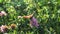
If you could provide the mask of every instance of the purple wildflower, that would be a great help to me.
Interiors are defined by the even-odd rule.
[[[33,26],[38,27],[39,25],[37,19],[34,17],[32,17],[30,22],[31,26]]]

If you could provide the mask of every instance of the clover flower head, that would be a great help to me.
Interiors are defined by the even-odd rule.
[[[3,24],[0,28],[1,32],[7,32],[8,28],[8,26],[4,25]]]
[[[0,13],[0,17],[1,16],[4,14]]]
[[[5,17],[7,14],[5,11],[1,11],[1,15],[2,13]]]
[[[34,17],[32,17],[30,22],[31,26],[33,26],[38,27],[39,25],[37,19]]]

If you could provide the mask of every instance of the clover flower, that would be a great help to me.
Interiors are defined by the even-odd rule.
[[[1,16],[4,14],[0,13],[0,17]]]
[[[38,28],[39,25],[37,19],[34,17],[32,17],[30,21],[31,28],[33,26],[34,26]]]
[[[5,11],[1,11],[1,15],[2,13],[5,17],[7,14]]]
[[[5,32],[7,32],[8,28],[8,26],[4,25],[3,24],[0,28],[0,31],[4,33]]]
[[[0,14],[0,16],[6,16],[8,14],[4,11],[1,11]]]

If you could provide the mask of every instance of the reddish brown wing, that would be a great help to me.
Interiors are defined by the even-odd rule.
[[[23,16],[23,18],[30,18],[34,15],[32,14],[33,15]]]

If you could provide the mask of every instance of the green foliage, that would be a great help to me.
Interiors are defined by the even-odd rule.
[[[0,15],[0,25],[6,24],[7,25],[11,25],[9,24],[15,23],[16,24],[18,28],[15,29],[17,30],[10,30],[12,31],[9,30],[8,34],[60,34],[60,0],[0,0],[0,11],[5,11],[7,14],[7,16],[3,16],[1,17]],[[32,14],[33,12],[34,14],[34,17],[36,17],[40,26],[38,27],[40,28],[33,28],[35,27],[31,28],[29,25],[29,19],[20,18],[18,19],[19,14],[20,16],[24,16]],[[36,13],[34,13],[34,12],[35,12]]]

